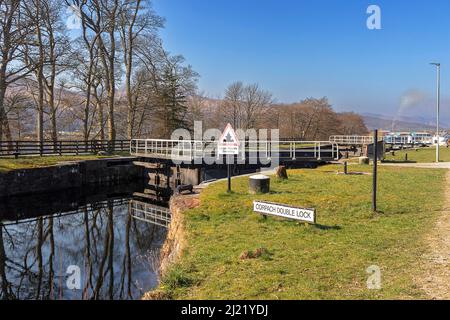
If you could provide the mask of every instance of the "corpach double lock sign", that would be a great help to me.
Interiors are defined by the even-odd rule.
[[[254,211],[259,213],[263,215],[270,215],[275,216],[302,221],[314,224],[316,223],[316,213],[315,209],[309,208],[294,207],[285,205],[268,202],[258,201],[253,202],[254,207]]]

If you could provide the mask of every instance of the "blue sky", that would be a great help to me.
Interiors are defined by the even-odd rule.
[[[396,115],[402,103],[406,101],[406,107],[419,114],[430,111],[430,117],[434,111],[435,70],[428,63],[439,60],[442,64],[442,89],[443,109],[447,105],[448,77],[450,70],[450,1],[443,0],[425,1],[388,0],[384,1],[340,0],[153,0],[154,9],[168,20],[162,36],[169,51],[183,54],[187,60],[200,75],[199,88],[214,97],[222,95],[228,84],[234,81],[255,82],[272,93],[278,102],[294,102],[311,96],[315,97],[328,96],[336,110],[351,110]],[[381,7],[382,30],[370,30],[366,28],[367,8],[371,3]]]

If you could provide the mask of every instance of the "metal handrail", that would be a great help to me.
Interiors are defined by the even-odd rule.
[[[206,147],[218,148],[218,141],[186,140],[152,139],[133,139],[130,143],[130,154],[140,156],[152,156],[169,159],[174,157],[178,159],[188,159],[192,160],[196,158],[205,157],[204,151]],[[323,141],[285,141],[263,140],[248,140],[243,143],[245,148],[241,148],[241,154],[263,153],[266,158],[270,158],[273,150],[270,146],[277,145],[279,152],[289,152],[289,157],[294,161],[297,156],[297,152],[309,152],[314,154],[314,158],[321,160],[323,153],[330,152],[334,160],[338,160],[339,156],[339,146],[337,142]]]
[[[334,143],[352,145],[352,144],[357,145],[372,144],[373,142],[373,136],[353,135],[332,135],[334,136],[330,136],[329,141]],[[380,138],[381,142],[382,138]]]

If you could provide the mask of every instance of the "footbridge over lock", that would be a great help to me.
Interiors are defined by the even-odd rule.
[[[262,166],[269,166],[275,161],[280,164],[292,166],[310,163],[322,163],[336,161],[340,158],[339,146],[336,142],[326,141],[285,141],[281,140],[277,141],[255,141],[247,140],[241,143],[240,152],[234,159],[236,165],[245,166],[251,165]],[[224,156],[219,155],[217,141],[185,140],[145,139],[132,139],[130,145],[130,153],[134,156],[158,162],[171,161],[177,164],[188,166],[207,166],[220,164],[224,163]]]
[[[238,175],[255,173],[265,168],[275,167],[279,165],[284,165],[289,168],[314,168],[321,164],[337,161],[342,157],[338,143],[327,141],[298,141],[272,140],[262,141],[246,140],[240,142],[239,154],[230,156],[220,155],[218,141],[185,140],[150,139],[133,139],[130,143],[130,154],[140,159],[133,164],[144,167],[149,179],[149,183],[158,195],[161,189],[173,190],[182,185],[197,185],[203,182],[227,177],[227,164],[231,163],[232,175]]]
[[[366,145],[373,144],[374,140],[373,136],[367,135],[332,135],[334,136],[330,136],[329,141],[333,143],[335,143],[341,146],[362,146]],[[380,141],[383,139],[379,139]]]

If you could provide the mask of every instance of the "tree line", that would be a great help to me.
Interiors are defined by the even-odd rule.
[[[198,75],[181,55],[175,55],[166,50],[159,34],[165,23],[164,19],[153,10],[150,0],[0,0],[0,141],[23,139],[43,140],[78,139],[87,141],[91,139],[111,140],[147,137],[168,138],[173,130],[179,128],[192,129],[194,120],[203,120],[206,126],[220,128],[228,121],[236,128],[279,128],[283,137],[310,139],[321,139],[331,134],[342,133],[356,134],[367,131],[361,119],[357,114],[338,114],[334,112],[326,99],[309,99],[290,105],[275,103],[271,93],[261,88],[256,84],[232,83],[226,90],[222,99],[210,99],[197,91]]]
[[[260,129],[279,129],[280,138],[303,140],[328,140],[331,135],[361,135],[368,134],[368,130],[361,116],[352,112],[335,112],[326,97],[318,99],[310,98],[294,103],[288,104],[275,103],[272,94],[268,91],[260,88],[258,84],[245,84],[241,82],[236,82],[229,85],[222,99],[215,100],[207,99],[201,96],[193,97],[190,102],[190,107],[195,118],[204,122],[204,127],[223,128],[227,123],[231,123],[233,127],[247,130],[251,128]]]
[[[0,43],[1,49],[0,86],[0,139],[10,140],[21,136],[32,127],[38,140],[50,139],[57,141],[65,128],[70,134],[76,127],[84,140],[95,138],[113,140],[119,137],[129,138],[155,132],[165,135],[173,129],[186,125],[186,98],[194,94],[198,75],[185,61],[181,55],[172,55],[164,48],[158,32],[164,26],[164,19],[155,13],[149,0],[0,0]],[[69,29],[68,19],[72,19],[73,28]]]

